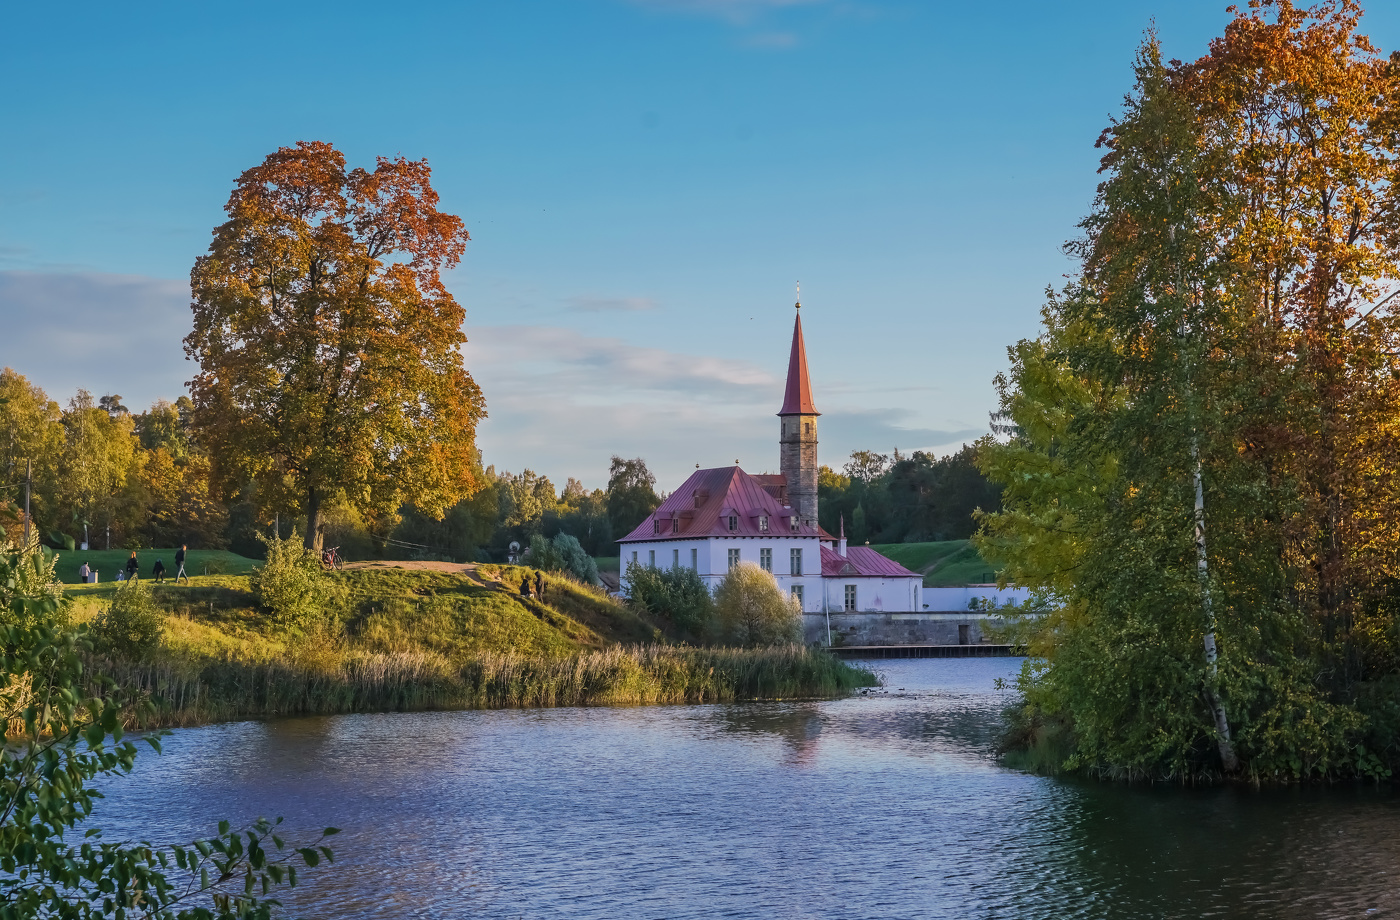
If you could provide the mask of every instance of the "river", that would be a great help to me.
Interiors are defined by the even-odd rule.
[[[1014,674],[1018,659],[876,661],[887,691],[832,702],[366,715],[238,723],[176,731],[165,741],[165,755],[142,754],[135,775],[110,783],[97,813],[110,838],[136,828],[156,841],[208,833],[217,820],[284,815],[290,838],[305,837],[324,825],[341,826],[335,865],[308,870],[288,903],[307,917],[660,918],[1400,918],[1400,796],[1368,787],[1266,791],[1129,786],[1037,777],[999,767],[990,752],[1003,695],[993,681]]]

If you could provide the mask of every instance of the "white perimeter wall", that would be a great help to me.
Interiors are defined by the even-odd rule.
[[[923,605],[930,612],[960,612],[970,610],[974,599],[980,602],[989,601],[992,607],[1006,606],[1008,602],[1018,604],[1028,599],[1030,592],[1028,588],[1020,587],[1009,587],[999,590],[995,584],[942,587],[923,587]]]

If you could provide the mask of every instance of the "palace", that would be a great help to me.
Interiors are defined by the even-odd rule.
[[[620,540],[623,583],[628,564],[691,568],[713,589],[728,570],[741,562],[752,562],[772,573],[780,586],[798,599],[805,614],[878,613],[909,613],[922,611],[922,577],[865,546],[847,546],[842,523],[838,537],[825,532],[818,523],[817,411],[813,403],[798,302],[783,404],[778,414],[780,474],[749,475],[737,466],[697,470],[632,532]]]

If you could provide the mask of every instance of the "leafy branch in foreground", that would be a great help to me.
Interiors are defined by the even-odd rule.
[[[94,693],[82,662],[90,647],[84,631],[67,631],[55,625],[63,611],[46,587],[18,574],[45,564],[47,553],[33,545],[20,549],[0,545],[0,711],[6,742],[0,761],[0,920],[49,917],[76,920],[98,917],[204,920],[208,918],[267,918],[280,901],[266,897],[275,885],[295,885],[297,866],[314,866],[333,857],[324,840],[338,831],[330,827],[310,846],[289,848],[275,830],[280,821],[260,819],[237,831],[222,821],[216,835],[182,846],[104,842],[100,827],[88,826],[76,844],[66,838],[91,822],[95,802],[103,796],[90,784],[99,777],[129,773],[134,766],[138,745],[123,738],[122,721],[129,710],[149,708],[148,701],[130,699],[103,684]],[[159,735],[144,740],[159,752]]]

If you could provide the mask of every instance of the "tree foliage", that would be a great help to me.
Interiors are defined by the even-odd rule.
[[[649,615],[666,619],[683,638],[704,642],[711,638],[716,629],[715,601],[707,585],[694,570],[684,566],[661,568],[629,562],[626,573],[626,588],[628,603]]]
[[[1400,750],[1378,750],[1357,703],[1398,668],[1393,598],[1400,539],[1395,470],[1400,458],[1398,326],[1390,307],[1400,269],[1400,196],[1393,182],[1400,164],[1400,71],[1357,33],[1360,7],[1343,0],[1308,10],[1262,1],[1239,13],[1204,59],[1165,63],[1152,36],[1136,61],[1137,89],[1103,137],[1105,177],[1081,238],[1068,248],[1082,262],[1079,276],[1047,305],[1041,338],[1011,348],[1012,370],[999,380],[1004,440],[983,443],[978,462],[1003,489],[1004,511],[985,516],[978,548],[1011,579],[1057,599],[1061,607],[1039,623],[1023,683],[1029,712],[1070,723],[1076,739],[1071,764],[1131,773],[1186,775],[1230,766],[1228,727],[1245,770],[1260,778],[1381,772]]]
[[[732,567],[715,589],[714,601],[717,620],[725,640],[744,647],[755,647],[801,641],[801,608],[795,597],[784,592],[770,573],[755,564],[744,562]]]
[[[426,161],[380,158],[374,170],[346,169],[343,154],[325,142],[303,142],[280,149],[240,176],[226,207],[228,217],[191,273],[194,328],[184,344],[201,369],[191,383],[194,428],[214,461],[214,476],[228,497],[252,482],[260,508],[307,516],[306,544],[319,549],[324,511],[337,498],[367,517],[394,512],[406,502],[435,518],[477,488],[474,430],[485,409],[480,391],[461,363],[463,309],[441,283],[440,271],[456,266],[469,238],[459,218],[439,211]]]
[[[530,541],[527,560],[530,565],[548,571],[564,573],[586,584],[599,585],[601,581],[596,563],[584,550],[579,541],[574,537],[565,533],[558,533],[551,540],[537,533]]]
[[[261,607],[270,613],[276,623],[294,635],[304,634],[316,624],[328,620],[337,612],[343,599],[336,585],[327,575],[322,566],[319,553],[307,547],[294,531],[288,538],[262,536],[267,549],[265,562],[255,570],[249,582]]]
[[[611,460],[607,490],[607,512],[613,535],[619,539],[634,529],[661,504],[661,498],[654,492],[656,479],[642,458],[627,459],[614,455]]]
[[[96,617],[89,627],[96,650],[117,655],[126,661],[142,661],[159,645],[163,634],[164,616],[155,602],[150,588],[144,580],[134,578],[121,583],[109,607]]]

